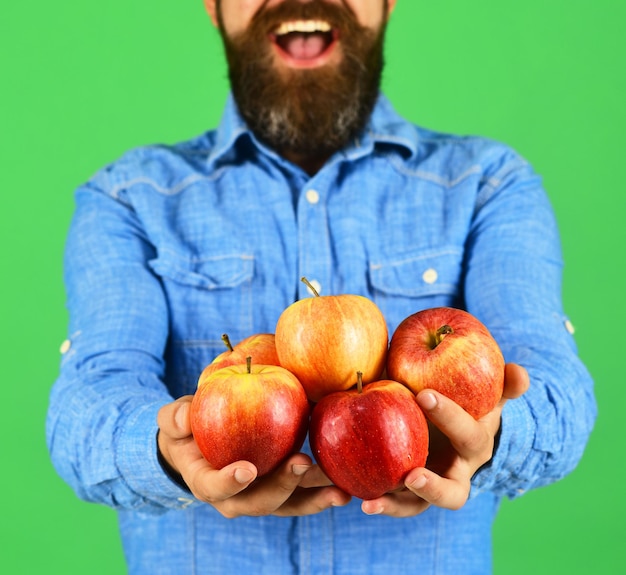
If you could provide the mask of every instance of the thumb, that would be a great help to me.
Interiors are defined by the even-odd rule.
[[[514,363],[509,363],[505,365],[505,375],[503,395],[503,399],[515,399],[523,395],[528,390],[530,382],[527,370],[523,367]]]
[[[167,435],[173,439],[183,439],[191,435],[190,412],[191,403],[193,396],[187,395],[163,406],[159,411],[157,417],[157,422],[160,432]]]

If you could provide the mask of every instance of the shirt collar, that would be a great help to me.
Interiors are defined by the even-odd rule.
[[[412,157],[417,154],[418,146],[418,133],[416,127],[397,114],[389,100],[382,93],[376,102],[373,112],[361,138],[336,154],[344,160],[353,160],[371,153],[377,144],[382,144],[403,149]],[[239,139],[246,135],[264,154],[278,158],[277,154],[258,141],[251,132],[239,113],[232,94],[229,94],[221,121],[216,132],[215,146],[208,158],[208,162],[214,164],[222,158],[230,156],[234,151],[235,146]]]
[[[383,144],[403,150],[411,157],[417,155],[418,149],[418,132],[416,127],[398,114],[389,100],[382,93],[378,99],[368,123],[360,140],[347,147],[343,152],[349,159],[356,158],[371,152],[377,144]]]

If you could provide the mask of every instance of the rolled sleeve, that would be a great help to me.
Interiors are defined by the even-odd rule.
[[[160,282],[151,272],[147,263],[154,255],[154,249],[147,240],[133,210],[90,183],[77,191],[77,206],[67,242],[65,275],[70,316],[70,335],[64,349],[60,375],[51,392],[47,420],[47,440],[53,464],[59,473],[81,498],[120,509],[132,509],[155,513],[191,505],[194,499],[170,478],[158,461],[156,439],[158,409],[173,399],[163,380],[164,366],[163,353],[168,335],[169,310]],[[105,172],[98,177],[99,184],[113,185],[110,174]]]
[[[131,414],[124,423],[119,432],[119,446],[116,459],[120,475],[125,478],[131,492],[141,497],[148,507],[156,504],[165,508],[185,508],[200,503],[188,491],[184,489],[165,473],[158,459],[156,438],[158,429],[157,423],[157,414],[163,403],[158,401],[142,406]]]
[[[524,399],[507,403],[503,410],[501,426],[497,440],[497,447],[489,464],[481,468],[473,478],[471,497],[486,491],[498,491],[512,498],[522,494],[531,487],[529,480],[522,477],[516,477],[520,470],[534,466],[534,469],[527,469],[526,477],[534,477],[539,470],[537,465],[530,464],[535,433],[529,406]],[[511,487],[514,481],[516,487]]]
[[[466,292],[468,310],[478,316],[489,328],[501,347],[506,361],[516,363],[526,368],[530,377],[530,388],[523,397],[507,402],[502,413],[500,434],[492,460],[475,475],[472,482],[473,495],[487,490],[514,498],[529,489],[554,482],[573,470],[581,458],[596,417],[596,406],[593,394],[593,381],[578,356],[567,318],[562,310],[561,293],[562,260],[556,222],[540,180],[525,162],[510,153],[493,173],[489,173],[477,203],[478,209],[470,236]]]

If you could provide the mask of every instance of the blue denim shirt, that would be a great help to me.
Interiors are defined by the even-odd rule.
[[[489,573],[491,563],[490,532],[499,499],[555,481],[576,467],[596,416],[591,379],[579,359],[561,303],[561,256],[555,219],[540,180],[527,163],[509,148],[486,139],[454,136],[423,130],[401,119],[382,95],[362,138],[332,157],[313,178],[254,140],[229,99],[220,127],[182,145],[138,148],[98,173],[77,190],[75,214],[68,237],[65,267],[70,323],[59,378],[52,390],[47,425],[48,442],[55,467],[81,498],[118,508],[125,553],[131,574],[253,573],[282,574]],[[458,512],[431,508],[421,516],[400,520],[362,514],[359,501],[309,517],[225,519],[173,482],[159,465],[155,444],[157,410],[173,398],[194,392],[200,370],[223,350],[222,332],[236,341],[256,332],[272,332],[282,310],[296,299],[309,296],[299,278],[304,275],[318,283],[322,294],[354,293],[370,297],[383,310],[391,334],[403,318],[420,309],[441,305],[463,307],[480,318],[496,337],[507,360],[527,367],[532,383],[526,396],[506,404],[497,448],[492,461],[474,476],[470,501]]]

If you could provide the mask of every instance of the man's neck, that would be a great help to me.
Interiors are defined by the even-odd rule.
[[[289,151],[282,151],[281,156],[304,170],[308,174],[311,176],[315,175],[323,166],[330,156],[314,157]]]

